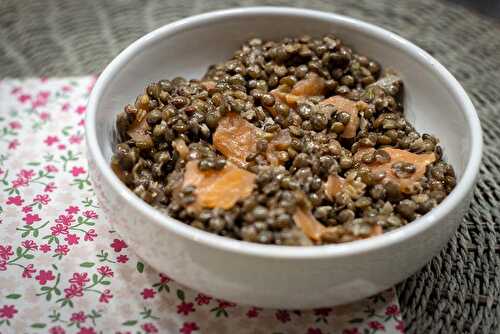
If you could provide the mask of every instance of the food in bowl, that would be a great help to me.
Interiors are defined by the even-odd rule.
[[[290,245],[316,245],[345,242],[372,237],[410,223],[439,204],[456,185],[454,169],[443,160],[443,152],[434,136],[417,132],[403,115],[403,83],[396,73],[388,69],[383,71],[377,62],[355,52],[334,35],[327,35],[319,40],[306,36],[277,41],[249,40],[226,62],[210,66],[202,80],[189,80],[178,77],[149,84],[133,105],[127,105],[116,119],[117,146],[110,165],[116,174],[136,195],[166,214],[194,227],[234,239],[267,244]]]

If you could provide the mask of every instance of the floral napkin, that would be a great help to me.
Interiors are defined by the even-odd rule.
[[[48,333],[52,334],[139,333],[248,333],[347,334],[402,333],[404,329],[394,288],[354,304],[306,311],[265,309],[242,306],[193,291],[170,279],[166,274],[157,272],[147,265],[147,259],[139,259],[115,231],[101,211],[94,195],[87,171],[84,140],[84,118],[86,101],[96,77],[78,77],[80,78],[8,80],[0,81],[0,333]]]

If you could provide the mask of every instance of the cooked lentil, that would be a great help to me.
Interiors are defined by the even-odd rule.
[[[322,38],[302,37],[270,42],[255,38],[245,43],[227,62],[211,65],[202,80],[188,80],[179,77],[149,84],[133,105],[127,105],[116,117],[116,131],[118,142],[110,165],[118,177],[139,197],[168,215],[196,228],[235,239],[266,244],[291,245],[316,245],[351,241],[374,236],[409,223],[436,207],[457,185],[453,167],[443,161],[438,139],[431,135],[418,133],[403,115],[403,81],[391,70],[383,70],[376,61],[355,52],[332,34]],[[246,175],[247,194],[234,193],[242,188],[237,177],[231,176],[238,172]],[[192,184],[185,184],[186,165],[190,168]],[[229,192],[235,201],[224,201],[224,207],[218,204],[218,198],[228,198]],[[215,141],[216,136],[219,143],[226,142],[221,152]],[[196,201],[202,190],[205,201]],[[199,190],[195,185],[211,187]],[[254,182],[250,192],[247,182]],[[209,207],[199,203],[210,203]]]

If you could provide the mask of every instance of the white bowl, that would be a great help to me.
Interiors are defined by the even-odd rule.
[[[482,147],[481,127],[474,108],[465,91],[451,74],[430,55],[406,40],[384,29],[344,16],[311,10],[273,7],[255,7],[212,12],[181,20],[155,30],[130,45],[112,61],[98,79],[89,101],[86,128],[89,164],[94,186],[100,202],[119,233],[133,249],[151,265],[179,282],[204,293],[239,303],[266,307],[303,309],[347,303],[377,293],[403,280],[419,269],[446,244],[460,223],[467,208],[479,169]],[[199,79],[209,65],[227,59],[243,42],[252,37],[270,39],[307,34],[317,36],[334,32],[357,51],[399,71],[405,85],[405,112],[418,130],[436,135],[444,148],[446,158],[454,167],[459,180],[455,189],[438,207],[419,219],[394,231],[369,239],[344,244],[309,247],[293,247],[254,244],[230,239],[198,230],[162,214],[135,196],[114,174],[109,166],[112,149],[112,130],[116,115],[126,103],[131,103],[149,82],[177,76]]]

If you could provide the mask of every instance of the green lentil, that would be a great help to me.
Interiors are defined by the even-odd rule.
[[[443,151],[435,137],[417,132],[403,115],[402,80],[392,73],[383,74],[377,62],[352,50],[333,34],[319,39],[305,36],[277,41],[250,40],[227,61],[211,66],[201,80],[187,80],[181,77],[150,83],[132,105],[127,105],[116,117],[117,144],[111,163],[114,170],[119,170],[121,179],[137,196],[171,216],[197,228],[224,236],[251,242],[285,245],[309,245],[313,244],[294,223],[293,217],[299,207],[309,210],[319,222],[328,228],[318,243],[346,242],[371,236],[373,224],[380,224],[385,232],[408,223],[431,210],[443,200],[456,184],[456,177],[452,167],[442,160]],[[196,209],[196,187],[190,186],[179,189],[187,161],[196,160],[201,171],[220,171],[235,163],[214,148],[213,138],[222,118],[232,111],[259,129],[254,151],[247,155],[244,168],[256,175],[254,188],[249,196],[239,201],[232,208]],[[387,146],[406,150],[417,154],[435,152],[436,161],[428,166],[424,177],[404,189],[382,169],[374,171],[370,167],[391,162],[391,157],[383,148]],[[324,81],[325,90],[318,96],[300,97],[297,105],[277,99],[273,88],[288,94],[299,80],[313,76],[312,71]],[[359,119],[359,125],[354,138],[345,138],[343,134],[352,117],[351,113],[320,101],[335,95],[341,95],[356,102]],[[402,161],[396,161],[389,166],[398,179],[407,179],[416,173],[416,165]],[[333,196],[326,196],[327,180],[336,175],[343,179],[345,187]],[[147,124],[142,138],[134,140],[128,134],[132,125],[144,118]],[[173,143],[177,140],[181,140],[189,147],[187,157],[182,157]],[[272,141],[284,133],[290,134],[290,140],[277,144]],[[359,158],[354,159],[355,153],[364,148],[373,148]],[[206,89],[206,81],[212,81],[214,88]]]

